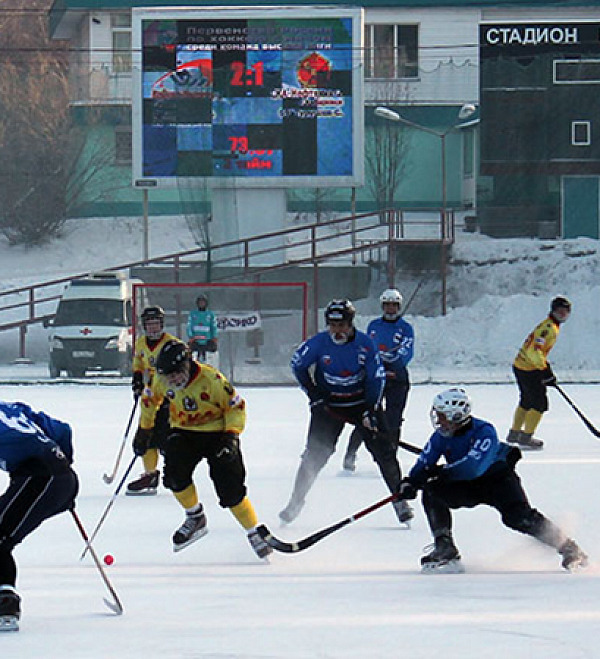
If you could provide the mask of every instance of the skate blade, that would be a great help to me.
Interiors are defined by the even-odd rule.
[[[589,567],[589,561],[586,559],[578,561],[565,568],[569,573],[576,573],[584,571]]]
[[[145,490],[137,491],[133,491],[127,490],[126,493],[127,496],[152,496],[157,494],[157,489],[147,489]]]
[[[204,528],[197,532],[192,536],[185,543],[177,544],[178,545],[173,544],[173,551],[178,552],[182,550],[195,542],[203,537],[208,534],[208,529]]]
[[[354,470],[342,469],[338,474],[339,477],[345,477],[343,478],[354,477],[356,474],[356,470]]]
[[[19,631],[19,619],[15,616],[3,615],[5,616],[0,616],[0,632],[9,631]]]
[[[460,574],[466,572],[460,559],[453,559],[451,560],[435,564],[426,564],[421,567],[421,572],[425,574]]]

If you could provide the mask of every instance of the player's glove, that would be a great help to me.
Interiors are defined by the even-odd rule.
[[[413,483],[409,477],[405,477],[400,483],[397,489],[396,493],[401,500],[408,499],[416,499],[418,492],[418,487]]]
[[[309,404],[311,412],[323,410],[327,403],[328,399],[327,393],[316,387],[309,392]]]
[[[542,383],[547,386],[555,386],[557,383],[557,379],[553,372],[553,371],[549,364],[546,369],[542,373]]]
[[[131,385],[134,396],[139,396],[142,394],[144,387],[143,376],[141,372],[137,371],[133,373],[132,384]]]
[[[133,450],[136,456],[143,456],[147,451],[149,447],[150,441],[152,438],[152,430],[148,429],[138,428],[134,437],[132,445]]]
[[[217,341],[214,339],[209,339],[206,344],[206,351],[209,352],[213,353],[217,351]]]
[[[362,419],[362,425],[367,429],[373,432],[383,431],[382,421],[379,415],[376,410],[367,409],[363,412]]]
[[[435,482],[439,482],[443,480],[445,476],[444,466],[440,464],[441,465],[434,465],[426,469],[425,474],[427,485]]]
[[[216,450],[215,457],[222,462],[228,462],[236,460],[239,453],[239,436],[233,432],[224,432],[222,435],[222,446]]]

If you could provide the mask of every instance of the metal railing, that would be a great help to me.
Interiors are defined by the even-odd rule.
[[[203,247],[104,268],[105,272],[125,271],[144,266],[158,266],[172,269],[172,283],[180,283],[182,269],[203,262],[225,270],[228,265],[235,274],[225,274],[210,279],[215,282],[236,279],[251,272],[253,276],[295,266],[309,265],[315,268],[312,285],[315,290],[318,286],[317,266],[333,261],[355,263],[358,255],[363,261],[365,255],[386,266],[389,285],[393,285],[396,270],[395,248],[398,244],[409,245],[435,244],[441,246],[442,302],[442,313],[445,313],[445,262],[447,246],[454,242],[455,221],[454,212],[437,209],[404,210],[373,212],[305,225],[211,246],[210,251]],[[0,318],[9,318],[0,323],[0,332],[19,328],[19,358],[26,358],[26,334],[29,326],[51,320],[65,285],[70,281],[93,275],[95,270],[7,290],[0,292]],[[319,297],[313,289],[313,301]]]

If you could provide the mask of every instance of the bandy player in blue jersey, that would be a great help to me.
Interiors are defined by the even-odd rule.
[[[386,431],[385,420],[380,408],[385,382],[385,373],[378,350],[370,337],[354,327],[355,308],[348,299],[330,301],[325,310],[326,330],[318,333],[300,345],[293,356],[291,364],[294,375],[309,399],[311,416],[306,445],[302,455],[289,504],[278,514],[283,523],[290,523],[298,516],[304,505],[305,499],[317,476],[335,450],[338,439],[347,423],[359,428],[363,435],[365,444],[378,466],[390,492],[394,492],[401,480],[401,471],[396,455],[396,445]]]
[[[70,426],[43,413],[34,411],[25,403],[8,403],[0,401],[0,469],[7,472],[10,478],[8,488],[0,497],[0,631],[17,631],[20,615],[20,598],[16,591],[17,568],[13,555],[13,549],[45,520],[60,513],[73,508],[78,489],[78,479],[71,467],[73,457],[72,434]]]
[[[401,315],[403,300],[401,293],[396,289],[387,289],[380,296],[382,315],[372,320],[367,327],[367,333],[373,340],[379,352],[385,370],[386,380],[384,392],[384,406],[387,425],[392,436],[397,442],[400,438],[403,415],[410,387],[409,375],[407,367],[412,359],[414,351],[414,329]],[[354,430],[351,436],[343,462],[344,472],[351,474],[356,469],[356,455],[362,441],[362,434]]]

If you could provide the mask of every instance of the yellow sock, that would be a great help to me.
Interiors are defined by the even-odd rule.
[[[540,422],[542,417],[542,413],[536,410],[531,409],[527,412],[524,425],[523,432],[533,435]]]
[[[185,489],[181,491],[177,492],[173,492],[176,499],[177,499],[184,509],[188,510],[194,507],[198,504],[198,497],[196,489],[193,483]]]
[[[513,425],[512,423],[511,429],[515,431],[520,431],[522,428],[528,411],[520,406],[518,406],[514,414],[513,421]]]
[[[248,497],[244,497],[244,499],[238,504],[230,508],[232,513],[244,529],[248,530],[256,526],[258,522],[258,519],[254,509]]]
[[[159,454],[158,449],[153,448],[146,451],[142,458],[144,468],[147,474],[156,470],[158,464]]]

